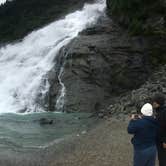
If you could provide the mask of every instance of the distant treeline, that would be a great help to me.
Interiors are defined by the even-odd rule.
[[[82,7],[83,3],[91,0],[14,0],[12,1],[8,1],[4,4],[0,6],[0,43],[4,43],[9,42],[23,38],[24,36],[33,30],[38,28],[51,22],[58,18],[59,18],[72,11],[77,10],[75,9]]]

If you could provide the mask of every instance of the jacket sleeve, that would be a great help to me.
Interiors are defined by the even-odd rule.
[[[165,110],[162,115],[162,119],[163,117],[162,121],[161,134],[161,141],[165,143],[166,143],[166,110]]]
[[[134,134],[138,131],[139,127],[139,123],[138,120],[131,120],[129,123],[127,130],[129,134]]]

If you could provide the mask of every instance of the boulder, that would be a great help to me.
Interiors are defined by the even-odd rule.
[[[40,125],[52,125],[54,122],[52,119],[42,118],[39,120]]]

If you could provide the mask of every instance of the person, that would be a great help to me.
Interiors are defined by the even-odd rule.
[[[165,98],[163,94],[157,94],[153,97],[152,102],[152,104],[155,111],[157,122],[158,120],[159,126],[159,127],[157,139],[157,146],[158,154],[159,166],[166,166],[166,111],[165,102]]]
[[[132,115],[128,127],[128,132],[129,134],[133,134],[134,136],[131,141],[134,147],[134,166],[155,166],[155,163],[157,151],[156,144],[156,140],[158,125],[157,121],[153,116],[153,109],[151,104],[147,103],[141,109],[142,116],[138,116]]]

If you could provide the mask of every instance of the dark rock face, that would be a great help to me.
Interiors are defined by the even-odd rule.
[[[165,17],[162,15],[155,15],[152,11],[154,17],[147,17],[144,25],[145,29],[150,26],[153,30],[151,35],[143,36],[145,35],[133,36],[129,35],[128,31],[120,28],[119,23],[124,21],[127,26],[129,22],[122,16],[115,22],[115,18],[113,15],[113,20],[104,15],[95,26],[89,28],[84,31],[66,47],[61,50],[59,54],[61,65],[64,64],[64,70],[61,78],[66,88],[65,104],[64,111],[69,112],[78,111],[89,112],[93,112],[97,114],[101,117],[108,116],[112,114],[120,114],[118,113],[126,114],[133,111],[137,111],[144,102],[150,101],[149,98],[158,91],[163,91],[163,88],[158,88],[162,81],[157,84],[157,79],[161,79],[155,77],[156,82],[149,80],[152,74],[157,72],[155,68],[166,62],[165,49],[166,38],[159,33],[154,35],[154,30],[159,29],[163,34],[165,26]],[[50,79],[50,91],[48,95],[49,107],[51,111],[55,110],[56,101],[59,95],[59,90],[60,86],[58,78],[58,70],[56,70],[51,72]],[[63,59],[64,55],[67,55],[67,59]],[[107,3],[111,1],[108,0]]]
[[[65,106],[65,111],[71,112],[72,111],[81,111],[96,112],[100,110],[104,105],[107,105],[108,101],[114,96],[118,96],[119,94],[124,93],[137,88],[143,83],[144,83],[150,70],[149,60],[147,54],[146,49],[147,43],[141,38],[137,38],[135,37],[131,38],[116,25],[112,21],[112,20],[105,16],[99,20],[97,25],[88,29],[83,32],[71,43],[64,49],[68,55],[65,61],[64,71],[63,73],[62,80],[65,85],[66,89]],[[51,86],[52,88],[50,89],[51,93],[55,91],[57,84],[55,81]],[[54,102],[50,102],[51,107],[56,104]],[[55,101],[55,97],[51,99]]]
[[[165,78],[166,76],[165,72],[166,70],[165,66],[166,62],[166,0],[154,1],[155,0],[136,1],[132,0],[126,1],[107,0],[107,5],[108,9],[107,11],[108,15],[112,17],[117,24],[125,29],[132,36],[142,36],[143,40],[146,41],[146,47],[145,51],[148,56],[149,66],[153,66],[151,74],[147,75],[148,81],[140,87],[124,94],[120,94],[119,96],[115,96],[110,103],[110,105],[107,109],[103,110],[103,115],[114,114],[112,115],[126,114],[134,112],[140,111],[140,107],[145,103],[151,101],[151,97],[156,93],[162,93],[166,96]],[[137,5],[133,4],[137,3]]]

